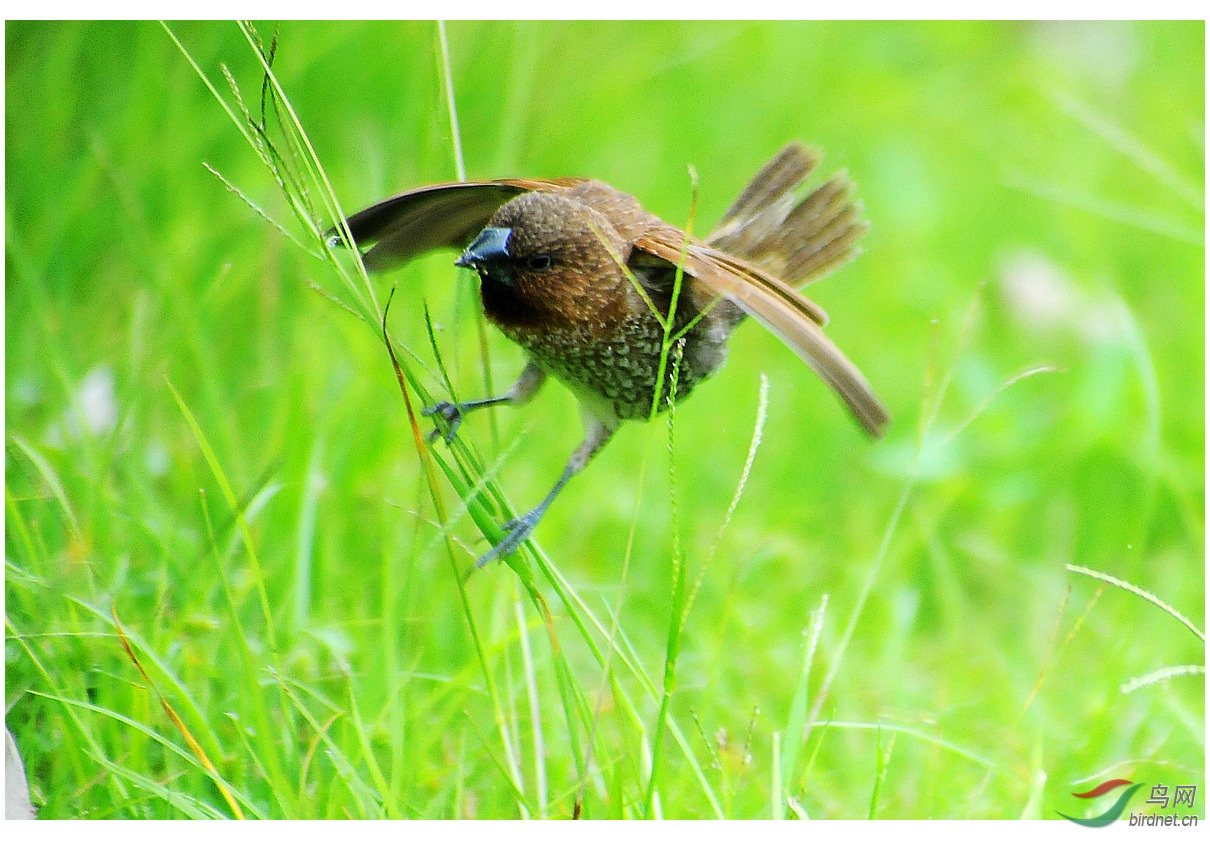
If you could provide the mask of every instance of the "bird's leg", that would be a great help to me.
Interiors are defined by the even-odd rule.
[[[436,416],[450,425],[444,439],[447,444],[452,442],[462,421],[463,414],[469,411],[501,404],[521,405],[529,401],[537,392],[545,381],[546,375],[535,363],[529,362],[512,387],[505,393],[499,396],[458,403],[443,401],[422,410],[423,416]],[[429,436],[430,443],[440,435],[440,428],[436,426]]]
[[[587,465],[592,458],[609,440],[617,427],[617,421],[610,423],[586,415],[586,433],[585,438],[569,460],[561,476],[547,495],[538,505],[524,515],[510,521],[503,526],[507,536],[477,560],[476,566],[480,567],[497,558],[506,557],[518,549],[529,537],[547,509],[568,482]]]

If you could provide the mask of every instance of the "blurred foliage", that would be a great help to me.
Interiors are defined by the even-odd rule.
[[[674,705],[733,817],[769,816],[771,733],[784,730],[810,610],[830,596],[810,690],[836,666],[824,719],[908,727],[990,762],[982,764],[936,743],[898,734],[875,809],[879,817],[1007,817],[1077,811],[1069,794],[1096,777],[1204,784],[1204,679],[1182,676],[1124,695],[1121,684],[1167,665],[1204,664],[1204,644],[1148,602],[1064,570],[1068,562],[1115,574],[1159,595],[1204,629],[1204,27],[1198,23],[454,23],[447,26],[461,140],[469,177],[592,175],[638,196],[649,210],[682,225],[690,212],[690,163],[700,179],[697,231],[705,232],[762,162],[792,138],[819,145],[856,179],[872,227],[858,261],[810,291],[832,315],[831,334],[873,382],[897,420],[885,442],[869,443],[799,360],[752,324],[735,334],[728,366],[676,414],[679,538],[672,537],[664,425],[628,426],[546,516],[536,539],[598,608],[613,607],[636,496],[641,496],[622,628],[657,677],[666,632],[672,542],[699,567],[731,499],[748,448],[761,372],[770,380],[769,420],[748,488],[690,614]],[[215,764],[269,815],[516,816],[453,577],[442,556],[393,375],[377,334],[310,289],[329,269],[285,239],[203,167],[203,161],[296,232],[278,190],[164,30],[154,23],[6,23],[6,713],[44,817],[181,815],[181,807],[98,764],[98,756],[225,808],[211,781],[117,718],[44,696],[90,703],[181,741],[112,634],[110,602],[181,685],[169,698],[226,756]],[[401,189],[456,177],[434,24],[284,23],[274,67],[347,212]],[[422,307],[428,305],[461,396],[482,395],[473,283],[437,254],[376,283],[400,285],[391,325],[399,341],[431,364]],[[524,410],[469,421],[462,432],[501,465],[503,487],[524,508],[544,493],[581,435],[572,397],[555,384]],[[837,725],[812,732],[792,794],[812,817],[865,817],[888,734]],[[273,664],[253,580],[228,507],[167,384],[180,392],[248,510],[282,653]],[[518,668],[514,575],[497,565],[472,575],[466,588],[503,678]],[[172,29],[220,89],[224,63],[255,108],[261,68],[235,25],[191,22]],[[322,730],[276,710],[271,738],[246,725],[259,695],[286,709],[266,676],[235,673],[243,650],[306,687],[300,695],[334,719]],[[545,725],[553,815],[569,815],[577,781],[556,707]],[[589,792],[590,815],[620,815],[641,766],[619,753]],[[659,784],[667,817],[710,815],[694,781],[673,765]],[[254,743],[282,740],[295,749],[290,799],[257,766]],[[490,383],[506,386],[522,366],[521,353],[491,333]],[[882,564],[847,651],[837,649],[875,560]],[[348,785],[372,776],[363,740],[387,778],[376,800]],[[555,699],[548,646],[534,630],[542,696]],[[947,389],[917,463],[917,433],[943,383]],[[354,777],[314,749],[324,736],[346,751]],[[456,527],[468,567],[482,540],[465,518]],[[595,689],[600,671],[573,647],[584,688]],[[528,712],[523,688],[509,686],[517,711]],[[901,520],[891,515],[914,478]]]

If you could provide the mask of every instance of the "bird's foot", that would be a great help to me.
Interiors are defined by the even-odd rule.
[[[443,401],[433,406],[423,409],[421,413],[427,417],[436,417],[448,424],[449,428],[444,436],[444,440],[447,445],[452,443],[461,424],[463,415],[461,406],[453,402]],[[431,444],[441,435],[441,427],[439,423],[429,435],[428,439]]]
[[[481,567],[493,560],[507,557],[512,554],[529,539],[541,516],[541,511],[536,509],[524,515],[509,521],[502,528],[506,533],[504,538],[495,546],[479,558],[476,563],[476,568]]]

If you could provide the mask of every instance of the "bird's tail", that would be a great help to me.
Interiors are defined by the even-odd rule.
[[[837,173],[810,192],[804,192],[801,188],[820,160],[820,152],[792,142],[761,169],[729,209],[707,241],[709,245],[747,260],[795,287],[805,286],[847,263],[860,253],[857,243],[868,229],[860,203],[851,200],[853,185],[846,172]]]
[[[846,173],[838,173],[808,193],[802,187],[820,159],[820,153],[792,142],[760,170],[730,208],[707,241],[708,247],[740,258],[793,287],[804,287],[858,256],[857,242],[868,229],[860,204],[851,200],[853,186]],[[785,296],[771,304],[732,302],[724,315],[734,326],[750,312],[794,349],[844,400],[865,429],[874,436],[881,436],[891,418],[864,377],[822,330],[826,315],[813,303],[799,296],[819,314],[784,308]],[[760,285],[745,292],[754,297],[767,289]]]

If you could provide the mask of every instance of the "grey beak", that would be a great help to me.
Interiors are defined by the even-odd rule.
[[[509,258],[508,241],[513,231],[508,228],[486,227],[480,233],[455,262],[456,266],[477,269],[500,261]]]

